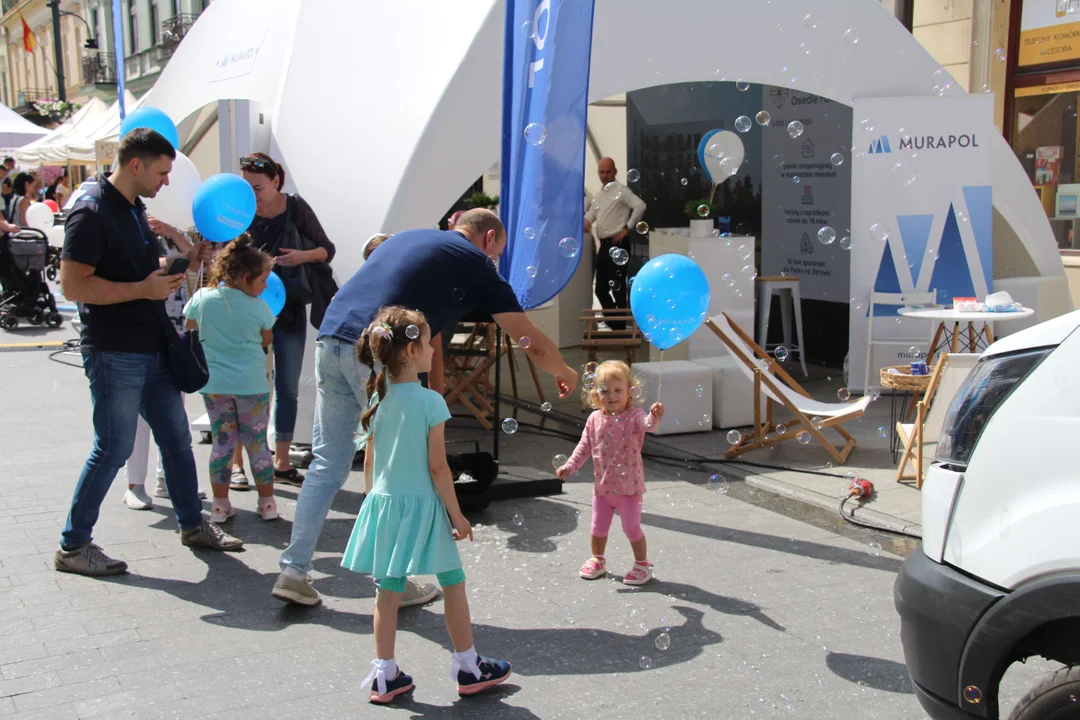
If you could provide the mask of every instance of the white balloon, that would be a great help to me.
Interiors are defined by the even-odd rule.
[[[45,232],[54,226],[55,216],[51,208],[43,203],[33,203],[26,209],[26,223],[28,227],[35,228]]]
[[[144,200],[149,215],[173,226],[183,232],[194,226],[192,206],[196,191],[202,182],[198,170],[189,158],[182,153],[178,152],[169,175],[169,185],[162,187],[154,198],[148,198]]]
[[[735,133],[728,130],[724,130],[715,133],[707,139],[707,149],[704,155],[705,169],[714,184],[721,184],[736,173],[742,164],[744,157],[744,145],[741,138]]]
[[[57,247],[62,247],[64,242],[65,234],[65,229],[63,225],[54,225],[54,226],[45,231],[50,246]]]

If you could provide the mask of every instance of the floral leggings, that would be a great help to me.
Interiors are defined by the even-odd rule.
[[[217,484],[229,484],[232,470],[232,456],[238,441],[247,449],[255,485],[265,485],[273,482],[273,462],[267,443],[267,432],[269,420],[270,393],[257,395],[203,394],[204,403],[209,415],[213,442],[210,460],[210,470],[211,482]]]

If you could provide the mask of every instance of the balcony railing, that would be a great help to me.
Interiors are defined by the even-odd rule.
[[[16,95],[17,103],[17,109],[28,111],[36,111],[33,104],[38,101],[49,99],[55,97],[55,92],[49,89],[30,88],[17,91]]]
[[[198,14],[185,14],[181,13],[161,22],[161,38],[158,48],[158,59],[165,62],[175,51],[198,17]]]
[[[82,56],[82,69],[86,84],[110,84],[115,85],[117,82],[115,62],[115,55],[111,53],[99,52]]]

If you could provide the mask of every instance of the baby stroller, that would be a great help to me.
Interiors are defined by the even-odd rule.
[[[20,316],[35,325],[45,324],[53,328],[61,326],[64,317],[57,311],[55,299],[45,280],[46,265],[49,248],[47,237],[40,230],[23,228],[17,234],[0,236],[0,320],[0,327],[10,331],[18,327]]]

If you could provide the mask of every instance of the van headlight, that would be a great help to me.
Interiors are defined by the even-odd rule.
[[[980,436],[993,414],[1014,389],[1054,347],[1046,347],[986,358],[979,362],[960,388],[951,403],[946,414],[937,446],[935,460],[940,463],[960,468],[966,467],[972,451]]]

